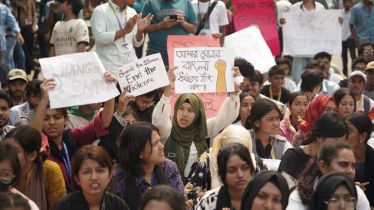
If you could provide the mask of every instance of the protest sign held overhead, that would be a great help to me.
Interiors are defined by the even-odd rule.
[[[256,70],[258,70],[262,73],[268,72],[270,68],[276,64],[269,48],[261,34],[260,30],[256,26],[252,26],[247,28],[230,35],[225,38],[225,42],[224,46],[236,49],[235,50],[235,55],[243,58],[249,62],[254,66]]]
[[[167,47],[169,63],[169,66],[172,67],[174,66],[174,48],[187,48],[206,47],[220,47],[219,39],[215,38],[211,36],[199,36],[179,35],[169,35],[167,41]]]
[[[236,8],[236,10],[233,16],[233,19],[236,31],[239,31],[248,27],[252,25],[258,25],[261,32],[267,44],[271,50],[272,55],[280,55],[280,47],[277,28],[276,23],[275,13],[275,9],[273,5],[273,0],[250,0],[252,1],[244,0],[233,0],[232,3]]]
[[[120,86],[124,88],[129,84],[128,94],[136,96],[141,95],[156,89],[162,87],[169,85],[169,81],[165,67],[160,54],[157,53],[132,62],[124,65],[120,69],[118,73],[118,78]]]
[[[41,67],[45,78],[54,78],[56,83],[56,87],[49,91],[50,104],[51,108],[59,108],[96,103],[106,101],[119,95],[119,93],[114,83],[107,83],[104,78],[105,69],[95,52],[88,52],[86,53],[81,53],[71,54],[48,58],[40,59]]]
[[[283,26],[284,54],[293,56],[314,55],[319,52],[325,51],[331,54],[340,54],[342,50],[342,32],[341,25],[338,18],[342,15],[340,10],[325,10],[321,11],[297,12],[283,13],[286,22]]]
[[[175,88],[176,93],[201,93],[224,92],[234,92],[234,87],[233,76],[234,72],[232,70],[234,66],[234,50],[230,48],[218,48],[213,47],[209,48],[174,48],[174,65],[180,67],[175,72],[176,77]]]

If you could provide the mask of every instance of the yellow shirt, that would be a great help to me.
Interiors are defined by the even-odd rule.
[[[60,168],[58,164],[54,162],[49,160],[45,160],[43,166],[43,174],[44,172],[43,181],[44,187],[47,200],[48,210],[52,210],[54,206],[58,200],[66,195],[66,189],[64,179]],[[26,189],[21,193],[25,193],[27,191],[27,187],[31,178],[31,173],[31,169],[27,176]]]

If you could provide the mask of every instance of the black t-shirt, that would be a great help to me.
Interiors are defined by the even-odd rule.
[[[299,174],[305,169],[306,165],[310,158],[310,156],[304,153],[304,151],[299,147],[294,147],[296,148],[291,148],[287,150],[283,156],[279,166],[278,171],[281,172],[283,171],[295,179],[298,179]]]
[[[289,98],[291,94],[292,93],[288,90],[282,87],[282,91],[280,101],[281,102],[284,104],[288,103]],[[262,94],[270,98],[270,85],[265,85],[267,86],[264,86],[261,92],[261,94]],[[278,100],[278,95],[274,95],[273,93],[273,98],[271,99],[275,100]]]
[[[72,210],[76,209],[83,210],[89,210],[89,207],[87,202],[82,192],[81,191],[78,191],[71,193],[60,199],[56,204],[54,208],[54,210]],[[119,197],[113,194],[106,192],[104,193],[105,199],[102,201],[100,209],[112,209],[130,210],[127,204]]]

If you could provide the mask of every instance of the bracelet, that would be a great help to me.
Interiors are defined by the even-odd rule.
[[[157,24],[159,25],[159,31],[162,31],[161,27],[161,23]]]

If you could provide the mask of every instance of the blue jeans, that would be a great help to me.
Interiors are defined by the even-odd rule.
[[[15,48],[18,42],[17,37],[13,36],[7,36],[6,39],[6,50],[1,62],[1,75],[0,79],[2,83],[6,82],[6,77],[9,72],[11,70],[16,68],[14,60]],[[24,61],[24,57],[22,47],[20,47],[22,51],[18,53],[22,53],[21,58],[22,56]],[[23,70],[24,68],[24,63],[23,65]],[[21,46],[20,43],[19,46]]]
[[[292,67],[292,76],[293,82],[294,80],[297,85],[300,81],[300,79],[302,74],[305,69],[306,65],[311,61],[312,61],[313,58],[306,57],[308,58],[302,57],[295,57],[293,58]]]
[[[26,60],[24,52],[22,46],[20,42],[17,42],[14,49],[14,60],[15,68],[21,69],[25,71],[26,71],[26,67],[25,64]]]

